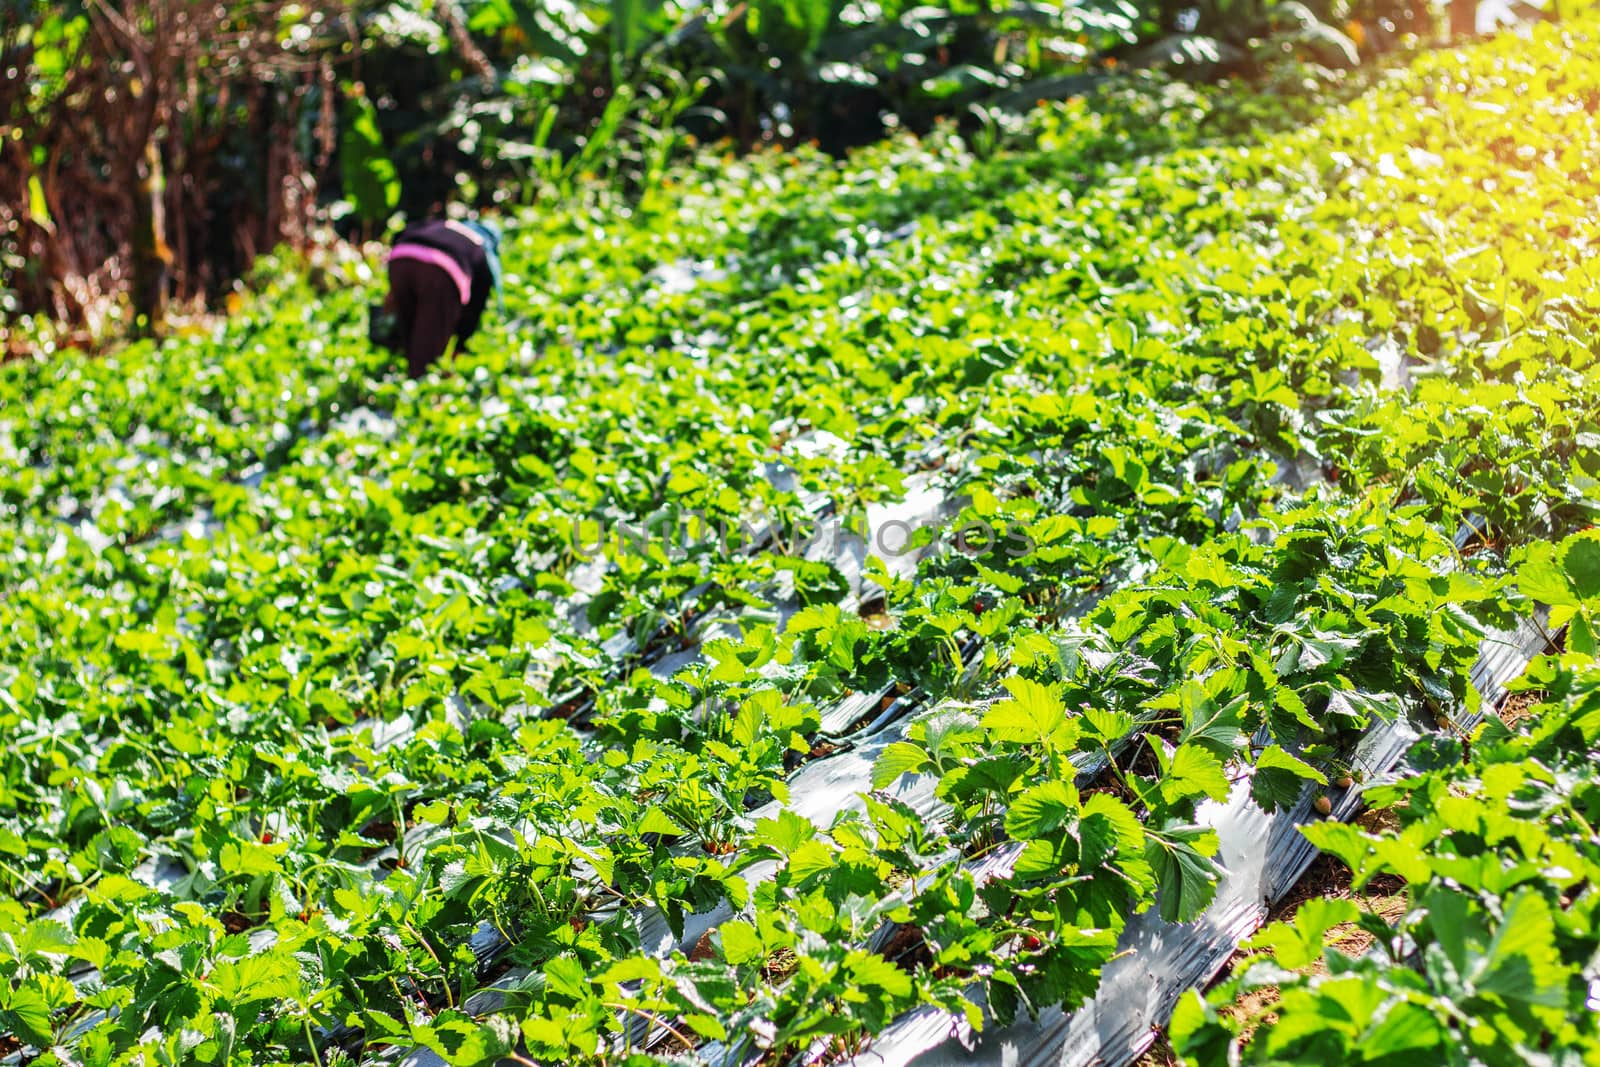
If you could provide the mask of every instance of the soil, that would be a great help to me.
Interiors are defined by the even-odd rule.
[[[792,974],[798,966],[798,958],[792,950],[785,948],[778,950],[768,957],[762,968],[762,973],[765,979],[770,982],[778,982]]]
[[[1498,714],[1501,721],[1510,729],[1516,729],[1519,724],[1532,716],[1536,707],[1546,699],[1546,694],[1536,691],[1524,691],[1510,694],[1500,708]]]
[[[220,918],[225,930],[230,934],[235,934],[249,930],[260,924],[259,919],[234,910],[223,912]]]
[[[714,959],[716,954],[712,936],[713,930],[708,928],[697,941],[688,954],[689,960],[693,962],[701,962]]]
[[[878,597],[871,600],[861,602],[858,606],[858,615],[862,618],[867,619],[886,614],[887,610],[886,600],[882,597]]]
[[[1157,1031],[1154,1043],[1148,1051],[1136,1061],[1135,1067],[1182,1067],[1183,1061],[1179,1059],[1172,1049],[1164,1031]]]
[[[913,972],[918,966],[931,966],[933,959],[921,932],[917,927],[910,925],[902,925],[897,928],[881,951],[883,957],[904,971]]]

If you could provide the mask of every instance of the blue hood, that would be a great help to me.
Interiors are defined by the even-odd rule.
[[[494,224],[477,221],[467,221],[463,224],[484,238],[485,251],[502,319],[506,318],[503,294],[502,269],[499,254],[499,250],[502,240],[502,234],[500,228]]]

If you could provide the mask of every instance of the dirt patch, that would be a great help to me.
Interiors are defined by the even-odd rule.
[[[820,759],[834,754],[844,748],[843,744],[825,740],[821,740],[815,743],[807,754],[807,759]]]
[[[1136,1062],[1134,1067],[1181,1067],[1182,1062],[1173,1051],[1164,1031],[1157,1031],[1155,1042]]]
[[[713,939],[714,928],[706,930],[688,952],[688,959],[692,962],[702,962],[715,959],[716,951]]]
[[[887,960],[908,973],[914,973],[919,967],[931,967],[934,961],[932,954],[920,929],[911,925],[901,925],[894,931],[880,953]]]
[[[235,910],[230,910],[222,913],[219,918],[225,930],[230,934],[235,934],[247,931],[260,924],[260,918],[250,916]]]
[[[1269,912],[1268,921],[1292,921],[1301,906],[1311,899],[1352,899],[1364,911],[1380,911],[1377,905],[1403,896],[1404,882],[1396,876],[1384,874],[1374,877],[1358,892],[1352,889],[1353,873],[1343,862],[1327,854],[1319,854],[1303,876]],[[1391,812],[1367,810],[1354,820],[1352,824],[1369,833],[1378,834],[1398,830],[1398,820]]]
[[[1349,899],[1364,913],[1377,914],[1391,923],[1399,918],[1406,909],[1405,884],[1399,877],[1388,874],[1377,875],[1358,891],[1353,888],[1353,872],[1341,861],[1327,854],[1319,854],[1305,874],[1290,891],[1269,913],[1269,921],[1292,921],[1299,908],[1311,899]],[[1348,955],[1357,955],[1369,950],[1373,941],[1372,935],[1355,924],[1343,924],[1329,930],[1326,939],[1329,945]],[[1371,834],[1391,833],[1399,829],[1398,818],[1389,810],[1366,810],[1352,824]],[[1325,968],[1319,962],[1314,969],[1319,973]]]
[[[762,967],[762,973],[765,979],[770,982],[779,982],[791,976],[798,967],[798,956],[789,948],[780,948],[769,956]]]
[[[1241,1032],[1242,1040],[1247,1042],[1253,1034],[1256,1027],[1263,1024],[1270,1026],[1276,1023],[1277,1017],[1270,1010],[1280,999],[1278,988],[1269,986],[1247,991],[1239,995],[1232,1004],[1219,1009],[1220,1014],[1227,1016],[1238,1022],[1250,1022]]]
[[[1536,707],[1547,699],[1546,693],[1537,691],[1512,692],[1501,705],[1498,716],[1503,724],[1509,729],[1515,730],[1523,722],[1533,717]]]
[[[1498,711],[1498,716],[1504,725],[1513,730],[1533,716],[1536,707],[1548,700],[1548,694],[1540,689],[1508,693]],[[1541,653],[1559,655],[1566,651],[1568,632],[1564,627],[1548,635],[1548,643]]]

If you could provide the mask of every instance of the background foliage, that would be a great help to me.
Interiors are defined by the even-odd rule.
[[[952,0],[923,5],[903,0],[279,0],[221,5],[195,0],[9,0],[0,10],[0,267],[0,308],[12,326],[45,315],[85,342],[126,327],[153,332],[163,324],[166,297],[205,302],[225,295],[255,256],[281,242],[304,245],[325,205],[345,235],[379,235],[395,209],[415,216],[450,204],[530,203],[603,188],[636,200],[660,188],[664,166],[692,142],[730,139],[734,148],[815,141],[831,152],[948,118],[993,142],[1039,100],[1064,99],[1128,68],[1167,66],[1192,79],[1258,71],[1264,60],[1305,59],[1325,75],[1433,26],[1425,0],[1197,0]],[[32,331],[16,330],[8,351],[22,355]]]

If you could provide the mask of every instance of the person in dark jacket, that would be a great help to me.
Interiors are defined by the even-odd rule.
[[[405,354],[409,376],[416,380],[445,353],[453,337],[459,351],[478,328],[491,290],[500,294],[499,233],[491,224],[448,220],[416,223],[402,231],[387,259],[390,290],[384,306],[397,317],[399,347]]]

